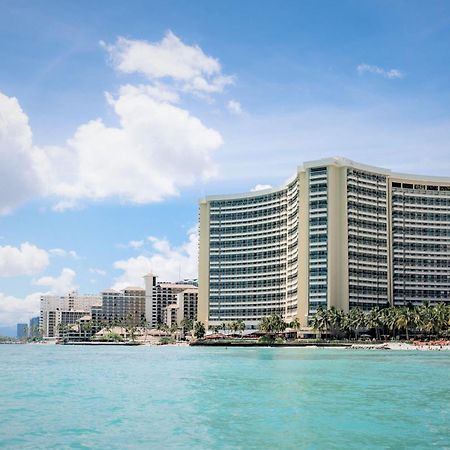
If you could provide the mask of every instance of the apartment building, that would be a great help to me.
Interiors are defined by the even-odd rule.
[[[119,324],[126,323],[132,326],[141,326],[145,325],[145,290],[140,287],[129,287],[120,291],[110,289],[102,292],[102,299],[101,312],[97,308],[91,312],[95,316],[97,321],[105,322]]]
[[[367,311],[376,305],[449,301],[450,285],[450,178],[393,173],[389,170],[360,164],[344,158],[336,157],[306,163],[299,167],[295,175],[279,188],[242,194],[209,196],[200,201],[199,288],[199,319],[210,326],[219,325],[224,321],[243,319],[248,328],[255,328],[262,317],[272,314],[280,314],[289,321],[297,317],[305,327],[319,306],[324,308],[333,306],[346,311],[355,306]]]
[[[198,298],[198,288],[187,288],[176,295],[176,303],[171,304],[163,309],[162,322],[170,327],[173,325],[181,326],[183,320],[197,320]]]
[[[101,306],[102,302],[101,296],[97,295],[80,295],[76,292],[72,292],[64,296],[59,296],[47,295],[41,296],[40,303],[40,311],[39,326],[45,339],[51,339],[60,337],[59,329],[60,325],[68,325],[75,324],[81,317],[91,313],[92,306]]]
[[[164,312],[168,306],[177,304],[178,300],[178,294],[188,290],[198,292],[197,288],[195,285],[184,282],[173,283],[167,282],[158,282],[157,277],[153,274],[148,274],[144,276],[145,286],[145,293],[146,297],[145,304],[145,313],[147,322],[151,328],[155,328],[159,324],[164,323]]]

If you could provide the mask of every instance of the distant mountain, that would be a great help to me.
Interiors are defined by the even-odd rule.
[[[17,331],[16,326],[10,326],[8,327],[0,327],[0,336],[16,337],[16,335]]]

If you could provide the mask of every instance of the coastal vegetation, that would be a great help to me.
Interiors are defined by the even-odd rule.
[[[311,320],[311,326],[323,336],[334,338],[358,339],[363,333],[378,340],[387,338],[394,339],[404,337],[407,341],[413,336],[419,336],[423,338],[440,337],[448,337],[450,325],[450,306],[443,303],[431,305],[428,301],[419,306],[408,305],[394,307],[390,306],[380,307],[375,307],[366,313],[358,308],[353,308],[347,313],[332,307],[326,310],[319,307],[316,313]]]
[[[450,335],[450,306],[444,303],[432,304],[425,302],[419,306],[408,305],[394,307],[387,305],[366,311],[359,308],[353,308],[347,313],[334,307],[328,309],[318,308],[316,313],[309,319],[309,327],[302,328],[297,318],[290,322],[285,322],[281,315],[273,315],[265,317],[259,322],[258,329],[246,334],[245,342],[264,345],[291,343],[299,340],[304,343],[347,342],[355,342],[359,340],[371,340],[376,341],[420,339],[429,341],[440,338],[448,339]],[[229,322],[210,328],[214,335],[206,336],[212,341],[220,341],[228,345],[244,343],[242,341],[244,328],[240,328],[236,322]],[[215,334],[222,330],[230,332],[225,334]],[[236,333],[238,329],[242,330],[240,336]]]

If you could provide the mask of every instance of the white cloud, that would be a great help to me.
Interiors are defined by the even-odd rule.
[[[218,60],[205,54],[200,47],[186,45],[169,30],[160,42],[153,43],[141,40],[132,40],[122,37],[118,38],[115,44],[109,45],[101,42],[102,46],[107,50],[115,68],[119,71],[125,73],[141,73],[151,80],[173,79],[181,90],[187,91],[208,93],[221,92],[226,85],[233,83],[233,77],[222,74],[221,67]]]
[[[49,257],[47,251],[43,250],[32,244],[26,242],[21,244],[20,248],[9,246],[0,246],[0,276],[5,277],[10,277],[24,275],[33,275],[39,273],[49,265]]]
[[[197,227],[188,230],[188,241],[179,247],[174,247],[165,239],[160,239],[152,236],[148,238],[152,247],[152,254],[149,256],[142,255],[124,260],[116,261],[113,266],[123,271],[121,275],[115,279],[113,289],[122,289],[131,285],[143,286],[143,276],[150,272],[156,274],[161,281],[175,281],[186,278],[197,278],[198,250],[198,234]]]
[[[40,297],[43,293],[37,292],[26,296],[25,298],[19,298],[0,293],[0,323],[4,326],[10,326],[19,323],[28,323],[31,317],[39,315],[40,301]]]
[[[180,106],[182,93],[188,91],[204,95],[220,92],[228,84],[232,83],[232,78],[223,74],[218,60],[207,55],[197,46],[188,46],[169,31],[160,43],[152,43],[119,38],[114,45],[103,45],[110,55],[117,70],[126,73],[141,72],[152,81],[147,85],[122,85],[116,94],[106,93],[106,100],[118,119],[118,126],[107,126],[100,117],[79,126],[71,137],[62,145],[34,146],[27,116],[22,110],[17,100],[0,93],[0,213],[7,213],[22,202],[38,196],[51,197],[57,201],[54,209],[61,210],[77,207],[83,200],[99,201],[112,198],[121,201],[141,204],[160,201],[168,197],[178,195],[179,189],[216,175],[213,153],[223,144],[222,136],[215,130],[207,127],[202,121]]]
[[[230,113],[237,115],[241,115],[243,112],[242,108],[239,102],[234,100],[230,100],[227,104],[227,107]]]
[[[77,289],[77,285],[73,283],[76,275],[75,271],[69,268],[64,268],[61,273],[58,277],[45,276],[33,281],[33,284],[41,286],[45,286],[49,288],[49,293],[61,295],[65,295],[69,292]]]
[[[142,240],[131,240],[133,241],[129,241],[128,246],[135,249],[140,248],[144,245],[144,241]]]
[[[357,65],[357,72],[361,75],[365,73],[371,73],[375,74],[380,75],[386,78],[391,79],[403,78],[405,75],[404,73],[396,69],[387,70],[377,66],[373,65],[363,64]]]
[[[91,273],[99,275],[104,276],[106,275],[106,271],[98,268],[90,268],[89,271]]]
[[[117,247],[120,248],[127,248],[138,249],[144,246],[145,243],[144,240],[132,240],[125,244],[117,244]]]
[[[212,153],[222,145],[222,138],[218,132],[205,126],[199,119],[191,115],[188,111],[169,103],[157,100],[142,87],[128,86],[121,87],[118,97],[108,96],[108,100],[120,120],[120,127],[107,127],[100,118],[80,126],[72,138],[68,140],[66,148],[57,149],[53,148],[41,150],[38,158],[43,179],[48,181],[47,187],[49,192],[62,199],[57,205],[59,209],[75,206],[80,199],[91,199],[98,200],[114,197],[124,201],[139,203],[146,203],[159,201],[166,197],[178,194],[178,187],[191,185],[198,179],[205,179],[213,175],[216,169],[212,159]]]
[[[0,210],[0,214],[10,213],[15,207],[30,198],[41,194],[43,189],[36,172],[34,164],[32,144],[32,133],[28,123],[28,117],[22,110],[16,98],[7,96],[0,92]]]
[[[268,184],[257,184],[249,191],[254,192],[255,192],[263,190],[270,189],[272,188],[272,186]]]
[[[49,252],[51,256],[63,257],[67,257],[69,256],[74,259],[76,260],[80,258],[79,257],[77,253],[73,250],[67,251],[63,249],[59,248],[53,248],[55,249],[50,249]]]

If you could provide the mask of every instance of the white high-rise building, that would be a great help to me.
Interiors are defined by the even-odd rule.
[[[211,327],[226,321],[242,319],[250,329],[256,326],[263,316],[279,314],[289,321],[297,317],[304,326],[320,305],[324,308],[334,306],[345,311],[356,306],[366,311],[376,305],[450,301],[450,178],[401,174],[336,157],[303,164],[292,178],[279,188],[241,194],[210,196],[200,201],[199,289],[199,319]]]

